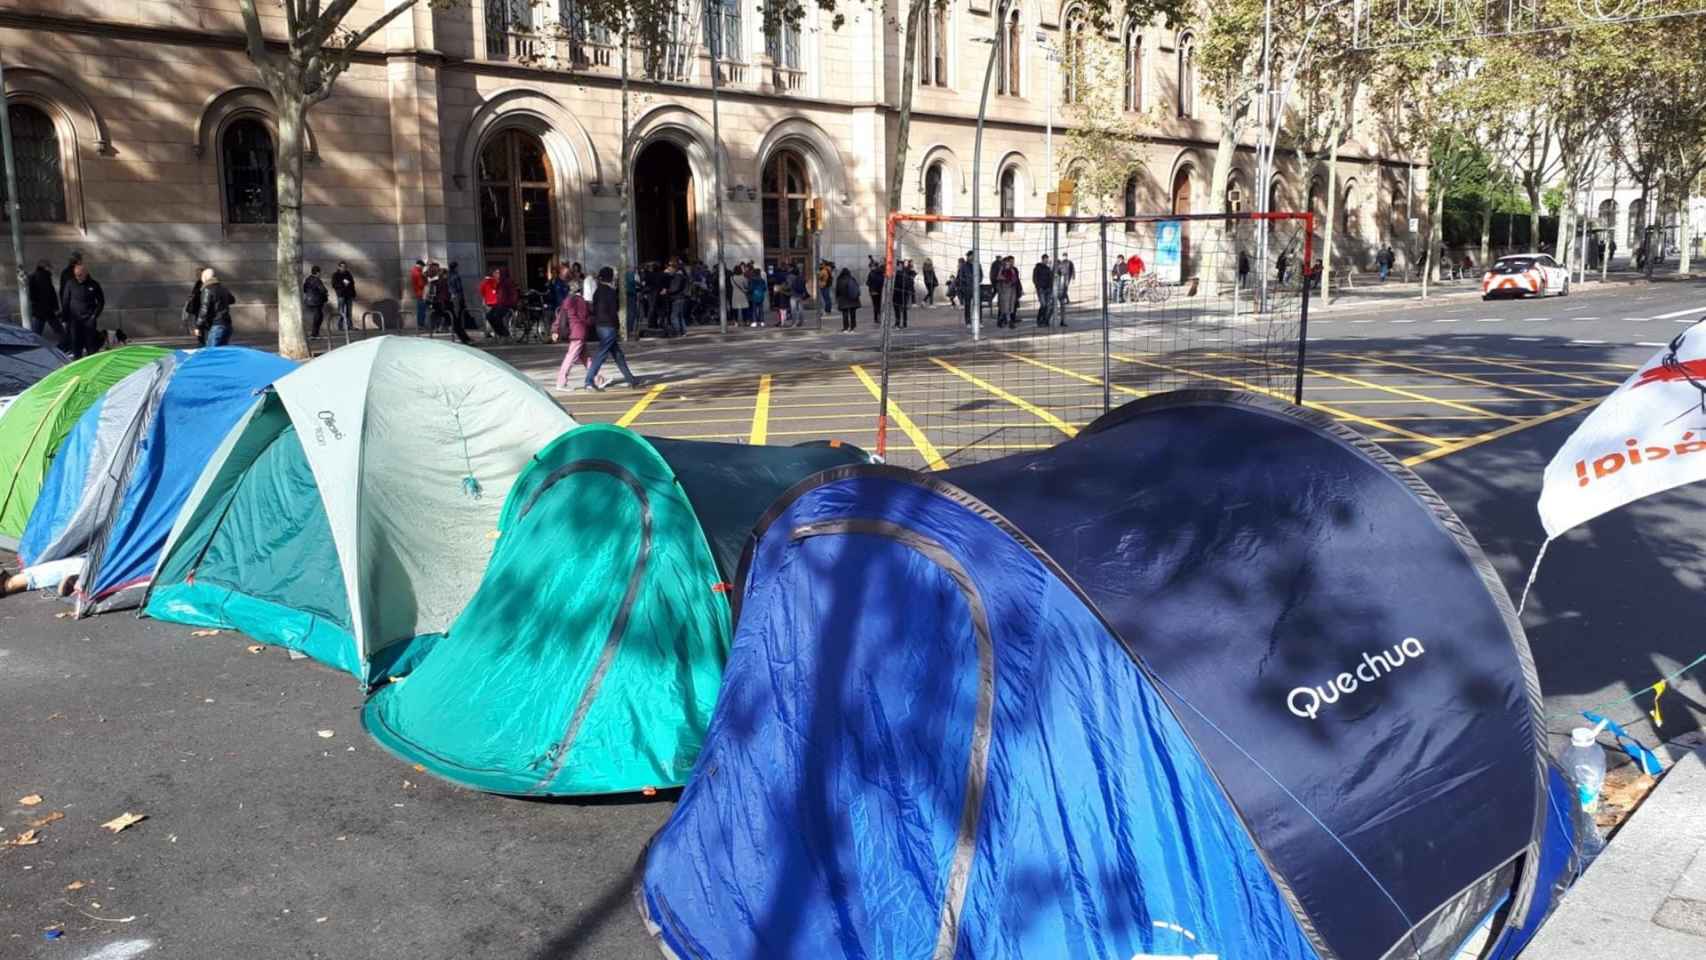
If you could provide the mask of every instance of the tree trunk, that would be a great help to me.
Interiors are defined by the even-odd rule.
[[[882,304],[892,312],[895,274],[894,251],[888,244],[887,215],[901,211],[908,151],[911,114],[917,57],[916,45],[920,26],[929,0],[912,0],[908,4],[900,46],[903,62],[895,151],[890,171],[882,236],[885,244],[885,276],[882,291]],[[881,329],[888,330],[880,313],[874,319]]]
[[[1490,198],[1485,198],[1484,204],[1481,215],[1481,222],[1479,258],[1479,263],[1484,269],[1490,262],[1490,254],[1491,228],[1493,213],[1493,203]]]
[[[1327,192],[1326,223],[1323,232],[1323,247],[1321,255],[1323,267],[1323,276],[1320,294],[1324,303],[1331,303],[1331,278],[1335,245],[1335,235],[1337,200],[1336,178],[1340,131],[1336,124],[1330,131],[1329,164],[1326,188]]]
[[[1528,177],[1525,183],[1525,189],[1530,205],[1529,223],[1530,227],[1529,246],[1528,253],[1538,253],[1540,249],[1540,229],[1542,213],[1540,184],[1537,177]]]
[[[304,97],[298,91],[282,91],[275,96],[278,113],[279,143],[277,153],[276,189],[277,195],[277,242],[276,261],[278,348],[280,356],[305,361],[310,356],[304,327],[300,288],[303,274],[302,212],[305,115]]]
[[[1425,229],[1426,245],[1422,278],[1422,297],[1426,299],[1429,283],[1439,266],[1438,257],[1438,249],[1439,225],[1442,219],[1445,191],[1441,186],[1430,181],[1430,208],[1429,219]]]
[[[1637,250],[1645,249],[1643,271],[1646,277],[1650,280],[1653,272],[1654,253],[1651,242],[1651,232],[1647,227],[1652,221],[1650,210],[1652,202],[1651,180],[1649,176],[1642,179],[1642,214],[1640,227],[1639,240],[1635,246]]]
[[[1679,229],[1679,244],[1680,244],[1678,273],[1686,275],[1690,273],[1691,267],[1691,247],[1692,243],[1691,232],[1690,203],[1686,198],[1681,206]]]
[[[1206,209],[1212,212],[1215,205],[1223,204],[1234,162],[1238,138],[1249,102],[1248,97],[1238,96],[1221,110],[1220,134],[1217,144]],[[1207,272],[1197,272],[1211,284],[1219,284],[1225,263],[1224,236],[1225,221],[1217,218],[1209,221],[1204,245],[1210,256]],[[1190,221],[1181,224],[1181,230],[1188,230]],[[1170,205],[1172,184],[1167,184]],[[1303,264],[1303,268],[1306,273],[1308,265]]]

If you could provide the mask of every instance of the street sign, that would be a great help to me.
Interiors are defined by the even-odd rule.
[[[1420,228],[1420,219],[1413,217],[1408,220],[1408,229],[1412,232],[1417,232]]]

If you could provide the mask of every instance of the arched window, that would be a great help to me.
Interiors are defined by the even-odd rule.
[[[256,118],[245,117],[236,120],[226,127],[221,139],[225,209],[227,222],[231,224],[277,224],[276,172],[273,140],[266,126]]]
[[[1355,180],[1349,180],[1345,187],[1339,212],[1339,231],[1349,234],[1357,220],[1354,214],[1354,208],[1356,184]]]
[[[1637,198],[1628,205],[1628,245],[1632,250],[1638,247],[1644,236],[1646,213],[1644,200]]]
[[[1142,99],[1143,35],[1140,27],[1136,23],[1127,27],[1124,42],[1123,86],[1124,96],[1124,108],[1129,111],[1139,111],[1143,108]]]
[[[1063,63],[1062,98],[1064,104],[1076,104],[1082,100],[1086,66],[1085,62],[1086,48],[1084,12],[1081,8],[1075,8],[1067,13],[1064,32],[1062,56]]]
[[[805,228],[805,212],[810,199],[810,183],[806,165],[799,154],[791,150],[782,149],[774,152],[765,165],[762,180],[762,220],[766,263],[772,263],[784,258],[799,261],[807,256],[810,244]]]
[[[1268,190],[1268,201],[1267,212],[1276,212],[1284,209],[1284,196],[1281,179],[1275,176],[1270,183]]]
[[[1606,199],[1599,204],[1597,218],[1599,228],[1608,229],[1614,227],[1618,208],[1616,201],[1612,199]]]
[[[1024,46],[1023,42],[1020,10],[1014,9],[1009,17],[1006,29],[1002,33],[999,61],[1000,76],[998,82],[998,93],[1013,96],[1021,96],[1021,66]]]
[[[1136,173],[1131,173],[1126,180],[1122,192],[1123,196],[1122,215],[1125,219],[1124,229],[1128,233],[1134,233],[1138,230],[1136,222],[1138,203],[1138,178]]]
[[[1196,87],[1197,83],[1195,62],[1194,37],[1188,33],[1180,37],[1178,48],[1178,81],[1177,100],[1178,116],[1182,118],[1190,118],[1194,116]]]
[[[1322,216],[1322,186],[1320,178],[1314,177],[1308,182],[1306,211],[1316,215],[1318,225]]]
[[[939,217],[943,212],[943,164],[939,160],[927,168],[924,180],[924,196],[925,214]],[[941,223],[927,222],[926,231],[932,233],[940,231]]]
[[[918,47],[920,84],[924,86],[948,87],[948,16],[946,6],[937,0],[932,0],[923,17]]]
[[[44,111],[28,104],[11,104],[8,109],[14,151],[15,171],[19,190],[20,221],[54,223],[67,221],[67,204],[59,141],[53,121]],[[6,201],[4,177],[0,179],[0,204]],[[0,217],[9,217],[9,212],[0,212]]]
[[[1244,213],[1246,202],[1246,197],[1240,174],[1235,171],[1229,178],[1223,199],[1224,208],[1223,212],[1229,215]],[[1233,222],[1229,216],[1227,223],[1229,228]]]
[[[999,179],[999,208],[1001,218],[1011,218],[1017,216],[1017,169],[1009,165],[1002,173]],[[1014,224],[1009,220],[1002,222],[999,229],[1000,233],[1010,233],[1014,231]]]
[[[776,24],[774,32],[766,35],[766,51],[774,66],[789,70],[800,70],[801,36],[801,29],[798,21],[789,22],[778,9],[772,13]]]

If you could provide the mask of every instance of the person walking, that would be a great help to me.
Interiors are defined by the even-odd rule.
[[[916,297],[915,279],[916,275],[910,261],[904,261],[897,267],[895,279],[892,310],[894,326],[899,330],[908,327],[910,309]]]
[[[486,308],[487,338],[508,336],[507,318],[513,310],[518,298],[514,285],[509,278],[507,267],[498,266],[482,281],[480,292]]]
[[[835,269],[832,261],[824,260],[819,262],[816,274],[818,297],[822,313],[826,314],[834,310],[834,295]]]
[[[666,296],[669,307],[669,322],[670,334],[677,337],[686,336],[686,315],[688,304],[688,277],[680,260],[672,260],[667,273],[668,277],[666,291]]]
[[[965,257],[960,260],[956,275],[955,285],[957,289],[965,325],[969,327],[972,322],[972,313],[973,305],[980,294],[979,288],[981,279],[977,274],[977,267],[975,258],[969,250]]]
[[[1276,283],[1282,286],[1286,282],[1289,264],[1289,257],[1287,253],[1282,251],[1277,258],[1276,263]]]
[[[1242,291],[1246,286],[1251,264],[1247,251],[1239,249],[1237,260],[1237,289]]]
[[[791,271],[790,280],[790,310],[792,318],[791,326],[798,328],[803,326],[805,304],[809,296],[808,286],[805,274],[801,266],[794,266]]]
[[[453,323],[460,324],[465,333],[470,327],[477,327],[475,319],[467,308],[465,285],[459,270],[459,262],[451,261],[446,269],[446,282],[451,298],[451,306]]]
[[[1075,277],[1075,265],[1068,255],[1062,255],[1055,265],[1055,273],[1057,293],[1057,306],[1063,308],[1070,303],[1070,286]]]
[[[873,320],[880,326],[883,320],[882,311],[882,293],[885,276],[885,272],[875,259],[868,257],[869,268],[866,278],[866,286],[870,296],[873,309]]]
[[[417,259],[410,271],[411,290],[416,301],[417,329],[426,330],[427,318],[427,302],[424,297],[425,289],[425,272],[426,264],[424,260]]]
[[[183,308],[183,316],[186,327],[193,330],[198,347],[205,347],[208,330],[203,324],[200,318],[201,296],[203,288],[201,277],[202,271],[197,269],[191,292]]]
[[[939,284],[937,274],[932,259],[927,257],[922,265],[922,275],[925,292],[924,305],[933,307],[935,290]]]
[[[356,295],[355,280],[345,261],[340,261],[331,277],[331,290],[337,301],[338,324],[336,328],[340,331],[354,329],[353,306]]]
[[[320,275],[320,266],[313,265],[301,285],[301,304],[304,320],[309,325],[309,338],[318,338],[323,324],[323,311],[328,299],[328,290]]]
[[[447,274],[443,267],[435,262],[430,262],[426,272],[427,287],[425,292],[429,305],[429,321],[434,332],[442,326],[449,326],[456,339],[464,345],[472,345],[460,318],[454,312],[454,299],[451,292]]]
[[[590,306],[584,296],[584,285],[571,282],[566,298],[556,314],[553,339],[567,342],[567,348],[556,378],[556,387],[561,390],[567,388],[568,375],[577,363],[584,365],[590,372],[591,358],[587,346],[593,331]]]
[[[630,370],[618,337],[619,309],[619,297],[614,285],[615,277],[613,268],[606,266],[599,271],[591,309],[594,327],[599,340],[599,349],[592,363],[588,368],[584,386],[596,391],[603,391],[607,386],[598,377],[598,371],[607,359],[614,359],[628,387],[634,388],[640,385]]]
[[[745,263],[736,266],[729,281],[730,291],[730,310],[735,317],[737,323],[751,323],[748,318],[750,281]]]
[[[1393,255],[1389,245],[1383,245],[1377,254],[1376,262],[1381,283],[1387,282],[1393,262]]]
[[[1324,270],[1323,261],[1318,258],[1310,269],[1307,279],[1307,287],[1309,291],[1319,294]]]
[[[945,296],[950,307],[959,306],[962,276],[965,272],[966,258],[960,256],[956,262],[953,274],[949,277],[946,285]]]
[[[80,250],[73,250],[69,256],[67,265],[61,271],[59,277],[59,288],[62,293],[67,284],[73,282],[73,275],[76,267],[84,262],[84,253]]]
[[[1017,327],[1018,280],[1018,271],[1007,259],[998,259],[994,265],[996,270],[995,295],[997,305],[998,327]]]
[[[68,282],[60,290],[60,314],[71,333],[72,358],[77,359],[93,353],[100,347],[97,341],[97,322],[105,307],[104,293],[99,283],[93,279],[85,265],[79,261],[74,267]]]
[[[201,274],[202,287],[198,315],[200,327],[206,330],[206,346],[211,347],[223,346],[230,341],[233,326],[230,308],[237,300],[220,281],[214,269],[206,267]]]
[[[771,325],[778,328],[787,326],[790,313],[791,300],[792,274],[787,260],[783,259],[773,265],[768,280],[772,301],[775,307],[776,319]]]
[[[842,332],[851,332],[856,329],[857,315],[861,302],[859,284],[849,268],[843,267],[838,274],[835,285],[836,302],[842,317]]]
[[[67,343],[67,331],[60,321],[58,308],[59,298],[55,290],[52,273],[48,261],[44,259],[39,261],[27,280],[27,285],[31,315],[29,319],[30,330],[39,335],[48,327],[52,327],[56,336],[56,342],[63,351]]]
[[[1033,268],[1032,281],[1038,297],[1038,305],[1036,315],[1036,326],[1047,327],[1051,325],[1053,317],[1054,289],[1055,280],[1048,254],[1043,254],[1039,261]]]
[[[751,326],[760,328],[764,326],[765,303],[769,295],[769,285],[762,270],[758,265],[754,263],[749,269],[749,298],[751,302],[750,312],[752,319]]]

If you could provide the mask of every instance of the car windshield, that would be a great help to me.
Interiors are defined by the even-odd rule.
[[[1525,272],[1535,266],[1536,262],[1535,258],[1508,258],[1499,260],[1492,266],[1491,271],[1496,274],[1516,274]]]

